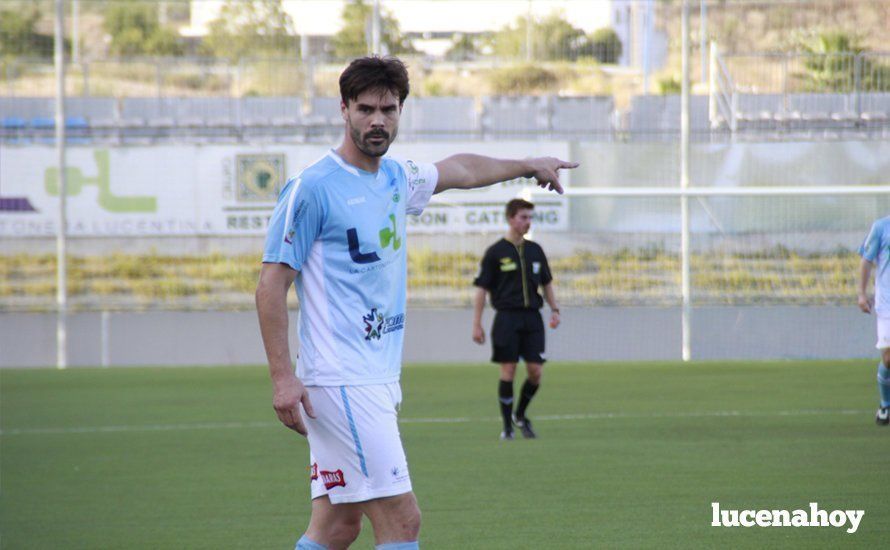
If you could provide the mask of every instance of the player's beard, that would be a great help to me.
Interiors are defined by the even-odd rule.
[[[390,145],[394,140],[397,134],[397,127],[394,127],[392,133],[387,132],[379,129],[368,132],[363,135],[360,130],[352,125],[351,121],[348,121],[349,131],[350,138],[358,149],[364,154],[370,157],[380,157],[386,154]],[[383,137],[382,143],[376,144],[369,141],[375,137]]]

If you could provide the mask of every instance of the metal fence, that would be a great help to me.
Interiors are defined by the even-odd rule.
[[[681,2],[620,1],[604,2],[486,1],[426,4],[425,22],[471,20],[475,27],[417,27],[410,16],[416,2],[331,2],[333,17],[299,10],[301,2],[138,2],[83,0],[66,4],[66,170],[58,168],[53,73],[46,42],[53,19],[53,2],[3,2],[0,11],[0,313],[15,315],[31,311],[250,310],[264,227],[282,181],[322,153],[342,133],[336,80],[349,56],[388,50],[408,60],[413,85],[398,144],[430,161],[465,149],[497,156],[560,155],[583,161],[570,182],[577,187],[765,186],[888,185],[888,55],[878,51],[890,41],[887,1],[692,2],[687,60],[691,154],[682,159]],[[844,303],[852,291],[857,245],[872,219],[890,211],[884,190],[869,197],[719,198],[693,200],[687,223],[691,249],[682,255],[680,200],[654,195],[636,198],[578,196],[540,204],[536,235],[552,256],[563,302],[569,306],[675,306],[690,299],[696,306],[833,305]],[[524,186],[510,181],[495,196],[463,200],[449,197],[412,222],[409,261],[410,301],[415,306],[467,306],[480,253],[504,228],[498,217],[504,200]],[[65,307],[57,302],[59,258],[69,266]],[[691,296],[684,296],[680,267],[683,256],[691,262]],[[124,33],[129,14],[141,13],[142,35]],[[63,195],[71,216],[63,231],[57,215]],[[847,34],[834,42],[818,33],[829,26]],[[55,255],[53,238],[66,234],[67,250]],[[257,5],[260,15],[222,10],[241,10]],[[570,10],[580,7],[592,10],[583,17]],[[709,57],[710,41],[720,49]],[[822,40],[826,51],[811,51]]]

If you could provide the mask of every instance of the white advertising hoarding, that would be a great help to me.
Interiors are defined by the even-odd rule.
[[[263,235],[279,190],[290,177],[328,152],[327,145],[175,145],[120,147],[70,147],[67,156],[68,234],[72,236],[126,236]],[[59,186],[55,149],[46,146],[0,147],[0,237],[28,237],[51,236],[57,232]],[[449,232],[503,230],[503,204],[520,193],[523,187],[534,185],[528,180],[513,180],[481,190],[452,192],[434,197],[425,214],[409,222],[408,232]],[[569,148],[567,142],[436,143],[394,145],[392,155],[430,163],[462,151],[498,157],[555,156],[567,159]],[[538,203],[536,224],[555,231],[568,228],[566,200],[554,194],[553,199]],[[565,186],[569,176],[563,172]]]

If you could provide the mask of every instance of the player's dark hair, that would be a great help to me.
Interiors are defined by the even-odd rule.
[[[534,210],[534,204],[530,202],[523,199],[516,198],[509,201],[506,206],[506,217],[509,219],[516,215],[518,211],[526,209],[530,210]]]
[[[340,76],[339,83],[342,103],[349,105],[349,101],[357,100],[358,96],[368,91],[381,90],[387,90],[398,96],[400,105],[403,104],[409,93],[409,79],[406,67],[402,61],[395,57],[387,56],[382,57],[377,55],[358,58],[352,61]]]

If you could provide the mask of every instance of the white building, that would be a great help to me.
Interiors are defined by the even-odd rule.
[[[667,60],[668,44],[667,36],[661,31],[655,29],[656,10],[652,0],[610,0],[610,26],[614,29],[622,44],[622,53],[618,64],[627,67],[632,67],[651,72],[664,66]]]

